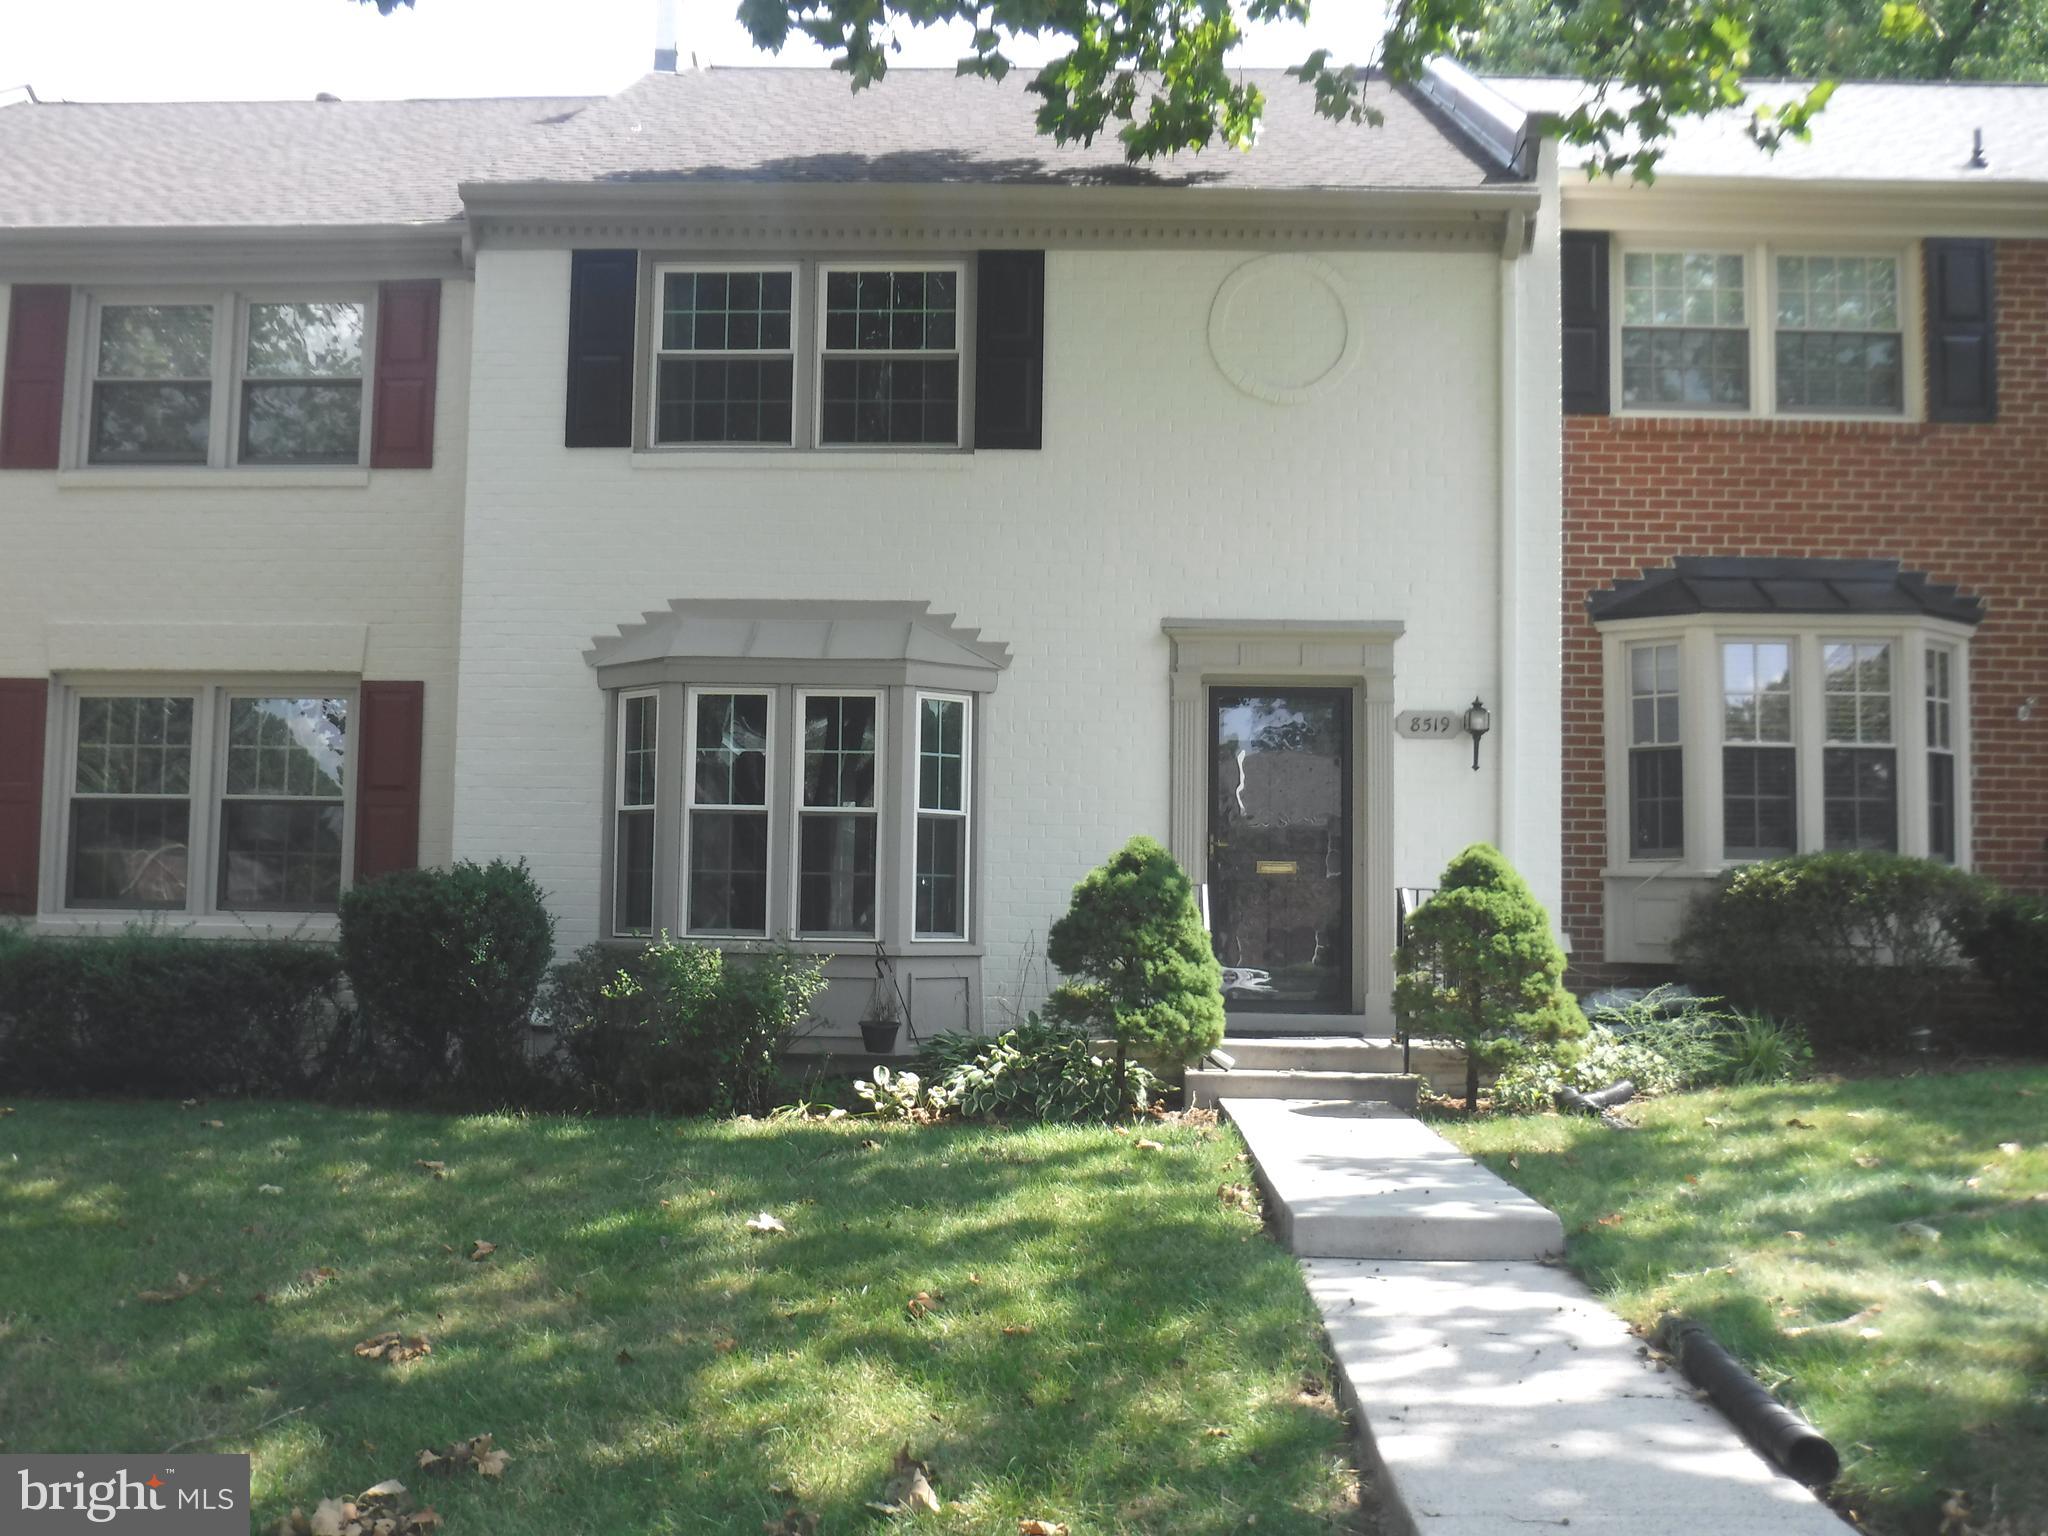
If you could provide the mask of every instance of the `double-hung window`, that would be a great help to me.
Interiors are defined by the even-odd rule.
[[[1925,652],[1925,686],[1929,856],[1953,864],[1957,855],[1956,822],[1956,738],[1954,714],[1956,651],[1948,645],[1930,645]]]
[[[85,407],[83,460],[96,466],[337,466],[363,463],[366,444],[366,356],[370,331],[369,298],[346,295],[280,298],[232,292],[200,298],[131,301],[117,294],[97,297],[92,307],[89,398]]]
[[[1710,251],[1627,251],[1622,262],[1623,323],[1621,329],[1622,401],[1627,407],[1702,410],[1746,411],[1750,404],[1749,347],[1744,255]]]
[[[324,689],[250,689],[208,683],[181,689],[78,689],[71,694],[62,829],[62,906],[75,910],[322,913],[336,910],[348,873],[347,744],[352,697]]]
[[[798,691],[797,708],[802,739],[797,812],[797,934],[802,937],[863,939],[877,937],[878,767],[880,752],[880,694]]]
[[[1684,854],[1684,782],[1681,722],[1680,647],[1675,643],[1653,643],[1629,647],[1629,814],[1631,854],[1639,859],[1677,859]]]
[[[1903,408],[1903,330],[1900,316],[1898,259],[1890,256],[1779,255],[1776,259],[1776,405],[1783,412],[1870,412],[1896,414]]]
[[[648,441],[651,447],[790,449],[957,448],[964,440],[965,263],[956,262],[842,263],[806,261],[787,264],[660,264],[653,269],[652,404]]]
[[[823,341],[819,372],[819,444],[951,446],[960,442],[959,270],[953,268],[826,267],[822,273]]]
[[[659,719],[659,696],[652,692],[624,693],[619,699],[615,799],[614,931],[623,934],[646,934],[653,930]]]
[[[1723,746],[1722,750],[1723,856],[1734,861],[1789,855],[1797,850],[1797,780],[1793,725],[1792,645],[1786,641],[1727,640],[1720,644],[1723,690]]]
[[[1833,640],[1823,641],[1823,716],[1825,745],[1823,755],[1823,841],[1825,848],[1895,850],[1899,847],[1896,754],[1893,744],[1893,643],[1889,641]]]
[[[769,692],[707,689],[690,690],[690,740],[684,788],[687,829],[686,927],[691,934],[762,937],[768,934],[771,758],[773,697]]]
[[[795,268],[661,268],[657,273],[658,311],[653,442],[661,444],[791,446],[795,443],[796,351]]]
[[[969,699],[921,693],[917,700],[917,814],[913,936],[918,939],[958,939],[966,936],[966,903],[970,792]]]

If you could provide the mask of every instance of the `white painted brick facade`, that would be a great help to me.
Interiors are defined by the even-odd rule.
[[[1396,883],[1429,885],[1460,846],[1502,836],[1503,743],[1515,778],[1511,844],[1547,901],[1557,895],[1555,250],[1507,265],[1485,245],[1327,254],[1363,325],[1364,354],[1340,386],[1307,404],[1277,405],[1240,393],[1210,359],[1207,320],[1220,284],[1248,255],[1195,249],[1048,254],[1044,450],[849,463],[848,457],[693,457],[680,467],[638,467],[628,451],[562,448],[569,252],[484,248],[478,258],[453,844],[457,856],[525,855],[554,899],[567,947],[597,935],[605,704],[582,655],[591,638],[675,598],[920,599],[1012,647],[1015,659],[989,706],[984,760],[985,994],[994,1006],[1038,990],[1022,968],[1079,877],[1134,832],[1168,832],[1168,649],[1162,618],[1398,620],[1396,707],[1459,706],[1483,694],[1502,723],[1475,775],[1467,741],[1396,744]],[[1519,587],[1513,684],[1527,696],[1503,699],[1502,594]],[[1501,412],[1521,401],[1516,481],[1503,498]],[[1499,532],[1505,499],[1523,526],[1505,571]],[[1514,376],[1503,382],[1502,314],[1517,316]]]
[[[289,641],[284,626],[363,626],[363,676],[426,684],[420,855],[430,863],[448,860],[452,846],[456,650],[472,287],[467,281],[443,281],[434,469],[371,471],[365,484],[297,488],[282,471],[258,474],[235,484],[232,472],[200,472],[192,488],[166,486],[166,473],[140,475],[134,485],[106,485],[111,476],[22,471],[0,474],[0,677],[37,677],[52,671],[52,633],[141,626],[112,644],[91,646],[94,664],[140,672],[165,666],[164,635],[152,645],[149,626],[209,626],[193,647],[226,672],[274,672]],[[4,348],[8,288],[0,284],[0,348]]]

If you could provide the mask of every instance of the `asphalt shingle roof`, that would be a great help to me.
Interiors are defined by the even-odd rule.
[[[1310,88],[1279,70],[1243,71],[1267,96],[1259,141],[1246,153],[1218,147],[1133,168],[1112,133],[1089,145],[1058,146],[1035,129],[1037,98],[1025,93],[1023,70],[1000,84],[943,70],[903,69],[857,93],[843,74],[821,69],[740,68],[652,74],[551,133],[524,137],[477,179],[486,182],[710,182],[1210,186],[1258,190],[1474,189],[1517,181],[1418,92],[1372,80],[1366,97],[1386,115],[1380,128],[1334,123],[1315,114]]]
[[[1682,122],[1657,170],[1660,177],[1738,177],[1777,181],[2013,183],[2048,183],[2048,85],[1959,82],[1850,82],[1839,85],[1815,123],[1808,143],[1789,142],[1774,155],[1765,155],[1746,136],[1747,113],[1735,112]],[[1485,83],[1524,111],[1568,111],[1586,91],[1582,81],[1551,77],[1484,76]],[[1775,103],[1803,95],[1812,82],[1752,82],[1753,94]],[[1983,130],[1986,167],[1969,167],[1974,131]]]
[[[593,104],[591,97],[445,100],[110,104],[26,103],[0,108],[0,228],[64,228],[434,224],[461,219],[458,184],[527,135],[543,133]]]
[[[1976,625],[1985,616],[1983,600],[1930,580],[1925,573],[1903,570],[1898,561],[1809,558],[1739,557],[1677,557],[1669,567],[1646,568],[1641,579],[1620,580],[1588,597],[1589,616],[1596,622],[1715,613],[1762,614],[1918,614]]]

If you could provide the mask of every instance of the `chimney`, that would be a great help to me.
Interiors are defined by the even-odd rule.
[[[655,0],[656,22],[656,35],[653,67],[656,72],[676,72],[678,59],[676,0]]]

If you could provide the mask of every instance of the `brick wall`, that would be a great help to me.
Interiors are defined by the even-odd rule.
[[[1602,883],[1606,834],[1600,644],[1583,606],[1588,592],[1677,555],[1891,557],[1986,599],[1989,610],[1970,652],[1974,742],[1974,867],[2011,887],[2048,889],[2048,241],[2003,241],[1997,250],[1999,421],[1975,426],[1567,417],[1564,438],[1564,863],[1562,923],[1572,942],[1575,982],[1602,979]],[[2028,696],[2041,698],[2028,722],[2017,717]]]

